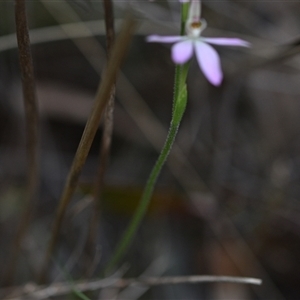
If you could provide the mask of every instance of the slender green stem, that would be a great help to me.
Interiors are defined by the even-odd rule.
[[[181,69],[186,67],[177,66],[175,78],[177,85],[175,84],[173,115],[168,135],[163,148],[151,172],[145,187],[141,200],[129,225],[128,226],[115,251],[105,270],[106,274],[110,273],[114,267],[119,261],[125,253],[130,245],[146,212],[153,194],[153,191],[160,172],[166,161],[174,143],[180,123],[186,107],[187,97],[186,87],[183,79],[185,79],[187,72],[183,72]]]
[[[150,203],[155,185],[162,168],[166,161],[174,143],[181,120],[185,111],[187,100],[186,78],[188,73],[189,66],[188,63],[181,66],[176,66],[174,85],[173,110],[171,123],[168,135],[162,150],[151,172],[145,187],[142,197],[138,206],[115,251],[112,257],[105,267],[104,272],[105,274],[109,274],[122,258],[130,246],[135,235],[147,211],[147,209]],[[187,14],[189,6],[186,3],[182,5],[181,20],[181,35],[184,35],[185,23],[187,19]]]
[[[174,85],[173,112],[169,132],[162,150],[151,172],[147,182],[141,199],[132,219],[124,233],[111,259],[108,263],[105,269],[105,274],[109,274],[112,270],[125,254],[129,247],[138,229],[141,222],[147,211],[150,201],[152,197],[154,188],[163,167],[166,161],[174,143],[181,120],[185,111],[187,100],[186,80],[189,67],[188,63],[181,66],[176,66]],[[187,18],[188,4],[183,4],[182,9],[181,34],[184,34],[185,23]]]
[[[117,248],[112,258],[105,269],[105,273],[110,273],[115,265],[116,265],[125,253],[129,246],[146,212],[150,202],[153,193],[154,187],[163,166],[168,156],[174,142],[179,125],[172,124],[167,138],[165,144],[151,173],[148,180],[142,197],[138,207]]]

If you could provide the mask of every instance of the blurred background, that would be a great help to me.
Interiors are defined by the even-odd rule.
[[[252,43],[252,48],[216,47],[222,62],[224,81],[221,87],[215,88],[207,82],[193,58],[188,78],[189,101],[174,149],[159,179],[149,211],[128,254],[119,266],[124,277],[201,275],[205,274],[256,277],[263,279],[263,285],[258,287],[233,284],[189,284],[131,287],[120,289],[105,289],[97,293],[87,294],[92,299],[299,299],[300,256],[300,129],[299,20],[300,6],[299,2],[204,1],[202,14],[208,24],[203,36],[240,37]],[[114,116],[114,129],[110,159],[105,176],[101,199],[101,218],[95,246],[88,243],[88,235],[93,206],[92,189],[97,172],[102,131],[101,124],[80,179],[80,183],[68,209],[49,275],[50,282],[72,279],[85,279],[99,276],[137,205],[147,178],[163,144],[171,118],[174,69],[169,46],[144,42],[148,34],[177,35],[179,30],[180,8],[178,1],[160,1],[131,1],[130,6],[139,22],[127,56],[118,78]],[[45,252],[59,198],[91,108],[105,62],[105,32],[102,1],[56,1],[36,0],[26,2],[29,23],[40,113],[40,157],[38,202],[27,234],[21,246],[14,285],[34,282]],[[0,278],[5,281],[6,265],[22,210],[26,175],[25,125],[21,83],[15,33],[13,1],[0,1],[0,241]],[[120,30],[123,18],[129,6],[129,1],[114,1],[116,33]],[[72,295],[52,299],[80,299]]]

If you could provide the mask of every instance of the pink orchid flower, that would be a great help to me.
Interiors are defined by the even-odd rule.
[[[223,77],[219,56],[215,49],[208,44],[227,46],[235,46],[250,47],[250,43],[247,42],[238,38],[206,38],[201,36],[202,31],[206,28],[207,24],[205,20],[200,18],[201,7],[199,0],[192,0],[190,6],[189,15],[186,24],[186,36],[166,36],[152,35],[147,37],[147,42],[175,43],[172,47],[172,60],[177,64],[185,64],[192,56],[195,53],[199,66],[205,76],[211,84],[218,86],[221,84]],[[185,0],[179,0],[182,2]]]

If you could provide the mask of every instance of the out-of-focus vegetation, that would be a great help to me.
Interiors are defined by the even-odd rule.
[[[211,87],[198,69],[196,61],[192,61],[189,77],[189,98],[187,110],[174,150],[159,180],[150,210],[128,254],[120,266],[127,277],[204,274],[260,277],[265,282],[262,286],[253,288],[229,284],[171,285],[156,287],[128,287],[122,290],[104,289],[100,294],[100,299],[221,299],[295,299],[299,296],[300,210],[300,96],[299,53],[300,3],[281,1],[274,2],[203,1],[203,14],[209,26],[202,35],[213,36],[238,36],[253,43],[253,47],[247,51],[224,47],[216,48],[221,57],[225,78],[221,88]],[[96,242],[89,243],[88,233],[93,209],[92,190],[96,175],[102,131],[101,125],[80,178],[80,183],[69,207],[49,274],[49,282],[74,279],[86,279],[100,275],[135,208],[148,175],[165,138],[171,115],[174,69],[169,47],[158,44],[147,44],[144,37],[148,34],[178,34],[179,4],[175,1],[138,1],[130,3],[140,23],[118,79],[114,120],[114,130],[110,161],[105,177],[101,203],[100,227]],[[88,116],[105,63],[105,32],[102,1],[36,1],[26,2],[30,28],[40,114],[40,133],[41,139],[38,201],[30,227],[20,249],[14,286],[36,281],[50,235],[51,227],[65,180]],[[9,1],[0,1],[0,248],[1,278],[5,282],[6,266],[22,209],[26,177],[25,125],[14,20],[14,3]],[[116,32],[119,32],[127,7],[127,1],[115,1]],[[75,23],[81,20],[93,35],[83,32]],[[98,294],[86,294],[93,299],[98,299]],[[67,30],[63,23],[72,23]]]

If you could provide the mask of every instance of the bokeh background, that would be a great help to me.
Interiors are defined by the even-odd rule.
[[[263,279],[263,285],[258,287],[232,284],[190,284],[132,287],[121,289],[105,289],[88,295],[93,299],[298,299],[300,271],[300,128],[299,21],[300,5],[299,1],[219,1],[203,1],[203,16],[209,24],[203,36],[221,36],[240,37],[253,43],[251,48],[216,47],[221,59],[225,78],[221,87],[215,88],[207,82],[193,58],[188,78],[189,97],[187,110],[178,135],[177,142],[159,179],[149,212],[128,254],[119,266],[125,277],[199,275],[205,274],[256,277]],[[130,6],[139,22],[127,56],[118,78],[114,119],[114,129],[110,161],[106,172],[101,200],[101,217],[96,249],[87,243],[90,219],[93,211],[92,190],[99,162],[99,152],[102,130],[100,126],[82,174],[76,194],[69,206],[49,276],[49,282],[96,277],[100,275],[138,202],[148,175],[164,142],[171,117],[174,70],[169,45],[147,43],[144,37],[150,34],[179,34],[180,6],[178,1],[119,1],[114,1],[116,32],[120,30],[124,16]],[[40,113],[40,179],[38,200],[28,233],[21,246],[14,286],[34,282],[43,258],[59,198],[94,99],[105,63],[105,43],[102,1],[42,1],[34,0],[27,3]],[[1,279],[5,281],[5,267],[22,210],[26,173],[26,159],[24,113],[14,22],[14,1],[0,1],[0,246]],[[73,294],[53,299],[78,299]]]

